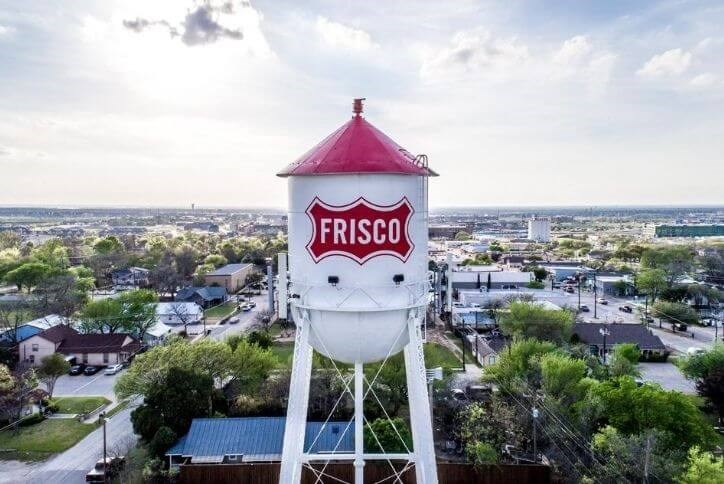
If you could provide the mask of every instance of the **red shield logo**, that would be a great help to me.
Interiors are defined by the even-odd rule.
[[[305,211],[312,222],[313,230],[312,237],[306,247],[315,262],[334,255],[348,257],[362,264],[374,257],[388,255],[406,262],[414,247],[409,235],[409,223],[414,211],[406,196],[393,205],[386,206],[376,205],[362,198],[343,206],[328,205],[316,197]]]

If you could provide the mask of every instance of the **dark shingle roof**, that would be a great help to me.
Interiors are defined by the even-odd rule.
[[[179,290],[176,295],[176,301],[184,301],[190,299],[194,294],[198,294],[203,300],[210,301],[216,299],[222,299],[226,297],[227,293],[226,289],[224,287],[216,286],[206,286],[202,287],[187,287]]]
[[[613,345],[627,343],[634,343],[638,345],[640,349],[657,350],[665,350],[666,348],[661,339],[643,326],[638,324],[616,324],[594,323],[575,323],[573,327],[573,334],[577,335],[581,342],[588,344],[603,346],[603,336],[599,330],[605,327],[609,333],[606,338],[607,345]]]
[[[79,334],[76,330],[69,326],[65,325],[58,325],[45,330],[37,334],[45,339],[54,343],[60,343],[69,337],[74,336]]]
[[[123,351],[134,352],[140,349],[140,343],[131,336],[125,333],[105,334],[81,334],[77,333],[70,335],[63,339],[57,351],[64,353],[113,353]],[[126,338],[130,338],[131,342],[124,345]]]
[[[228,264],[220,268],[206,274],[208,276],[220,276],[231,275],[237,272],[242,270],[247,267],[251,266],[251,264],[245,263],[237,263],[235,264]]]
[[[286,417],[249,417],[247,418],[197,418],[193,420],[189,432],[167,451],[165,455],[198,456],[244,455],[247,460],[254,460],[254,455],[260,460],[277,460],[281,458]],[[330,452],[337,447],[337,452],[354,452],[354,422],[345,433],[347,422],[329,422],[325,425],[321,422],[307,422],[305,437],[305,452]],[[310,447],[320,429],[323,429],[313,448]],[[337,445],[341,437],[341,442]]]

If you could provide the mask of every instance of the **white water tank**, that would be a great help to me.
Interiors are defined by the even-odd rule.
[[[424,157],[414,157],[361,117],[361,103],[356,102],[352,119],[278,175],[288,177],[289,209],[289,245],[290,299],[293,318],[297,320],[306,314],[311,323],[310,344],[321,353],[344,363],[367,363],[381,360],[400,351],[408,341],[406,327],[409,317],[422,317],[429,291],[427,252],[427,179],[435,174],[427,168]]]

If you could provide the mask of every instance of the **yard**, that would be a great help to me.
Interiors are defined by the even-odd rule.
[[[204,313],[207,318],[222,319],[232,314],[236,310],[237,306],[236,302],[227,302],[220,305],[215,306],[204,311]]]
[[[55,453],[61,452],[71,447],[95,429],[96,425],[79,423],[76,419],[47,419],[39,423],[28,427],[21,427],[17,433],[7,430],[0,432],[0,460],[42,460]]]
[[[292,357],[294,349],[294,342],[277,342],[270,348],[273,354],[278,358],[280,367],[284,367],[291,368],[292,362]]]
[[[110,400],[101,396],[86,396],[82,397],[55,397],[52,402],[58,405],[58,413],[67,414],[75,414],[88,413],[96,409],[102,405],[110,403]]]

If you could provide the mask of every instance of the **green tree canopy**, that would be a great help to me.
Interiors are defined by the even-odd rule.
[[[698,324],[699,322],[699,317],[695,310],[688,306],[687,304],[667,301],[657,301],[653,307],[653,315],[660,318],[667,320],[673,323]]]
[[[455,240],[461,241],[470,240],[472,237],[470,233],[466,231],[460,231],[455,234]]]
[[[393,453],[406,452],[412,449],[412,439],[409,427],[404,420],[398,417],[392,419],[392,422],[386,418],[377,418],[364,428],[364,446],[365,452],[380,453]]]
[[[724,480],[724,461],[721,457],[717,458],[708,452],[703,452],[698,446],[694,446],[689,451],[686,469],[677,481],[681,484],[721,484]]]
[[[500,327],[504,333],[511,336],[526,337],[531,337],[541,340],[563,342],[569,339],[573,321],[573,314],[566,310],[550,310],[534,302],[527,302],[515,301],[510,304],[509,312],[501,316]]]
[[[660,269],[664,271],[666,275],[667,286],[670,287],[682,276],[693,269],[694,261],[694,253],[690,247],[679,245],[674,245],[670,246],[658,246],[650,247],[644,250],[641,257],[641,267],[647,269]]]
[[[54,353],[43,358],[37,372],[40,381],[45,384],[45,385],[50,397],[52,398],[55,385],[59,377],[67,373],[70,368],[69,362],[59,353]]]
[[[524,338],[515,341],[506,349],[501,352],[496,363],[486,368],[483,378],[490,381],[495,382],[508,388],[517,388],[519,378],[527,382],[538,374],[539,370],[539,360],[541,356],[557,351],[556,345],[550,342],[540,341],[533,338]]]
[[[680,392],[662,390],[658,385],[648,384],[638,386],[633,378],[626,376],[601,382],[591,387],[587,396],[591,405],[598,403],[602,405],[604,421],[627,435],[637,434],[649,429],[656,429],[666,433],[667,447],[683,449],[696,445],[712,445],[714,436],[711,427],[691,399]]]
[[[651,301],[655,302],[659,294],[667,288],[666,274],[663,269],[655,268],[642,270],[637,276],[636,281],[637,289],[651,296]]]
[[[98,240],[93,244],[93,248],[96,254],[103,255],[110,255],[108,254],[123,252],[124,250],[124,246],[117,237],[113,236],[109,236]]]
[[[52,273],[53,269],[50,265],[40,262],[27,262],[12,270],[6,273],[5,278],[6,282],[16,285],[20,291],[25,288],[29,291]]]

